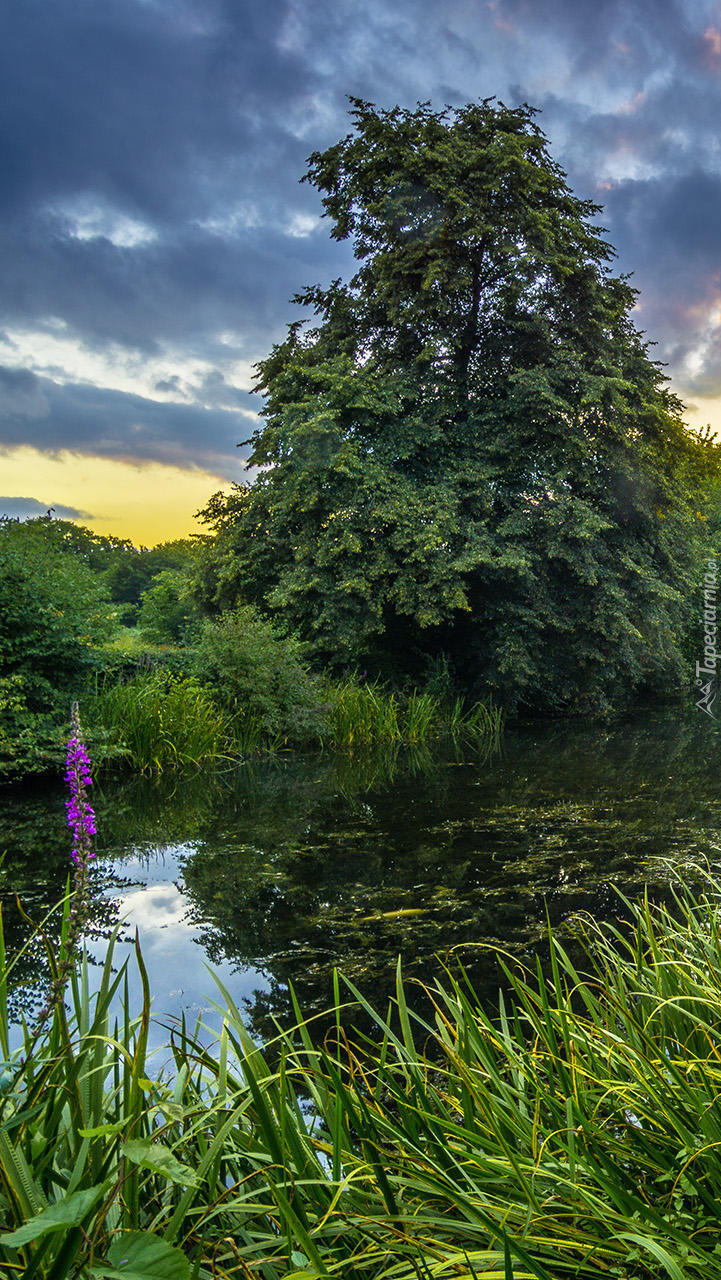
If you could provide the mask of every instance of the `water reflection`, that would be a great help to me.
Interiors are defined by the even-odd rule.
[[[666,861],[721,860],[721,797],[716,726],[705,720],[666,713],[607,730],[557,724],[509,734],[499,759],[399,759],[391,762],[273,761],[221,777],[198,777],[173,785],[142,780],[107,785],[96,793],[102,854],[97,874],[95,929],[101,934],[123,912],[140,934],[159,1013],[175,1015],[205,1007],[214,993],[202,960],[217,966],[235,998],[244,1001],[252,1030],[266,1036],[272,1017],[290,1017],[289,981],[307,1013],[327,1006],[336,965],[380,1005],[392,993],[396,956],[401,953],[407,975],[427,979],[439,972],[440,963],[463,963],[482,993],[493,999],[499,974],[485,947],[490,941],[525,956],[542,946],[546,908],[555,929],[579,908],[608,919],[621,911],[613,885],[634,895],[647,882],[661,894],[668,879]],[[9,849],[3,870],[3,893],[18,892],[38,910],[62,894],[67,853],[61,793],[14,796],[0,823],[0,846]],[[27,929],[19,914],[8,912],[12,942]],[[29,956],[26,977],[39,977],[42,960]]]

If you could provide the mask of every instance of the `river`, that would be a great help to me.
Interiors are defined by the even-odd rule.
[[[320,1012],[329,1002],[335,965],[380,1008],[393,992],[398,954],[406,977],[432,983],[448,965],[455,973],[462,964],[484,1000],[495,1000],[500,977],[492,946],[524,960],[545,952],[546,911],[556,935],[571,937],[579,911],[607,921],[624,915],[618,892],[665,894],[674,870],[692,879],[694,863],[721,863],[721,776],[718,726],[704,716],[673,711],[642,714],[615,727],[559,722],[508,730],[501,752],[492,760],[471,749],[439,756],[400,755],[394,761],[277,757],[234,770],[172,779],[105,778],[92,792],[99,819],[90,956],[100,959],[108,931],[122,921],[117,959],[129,954],[136,928],[152,986],[158,1043],[181,1013],[214,1021],[212,1003],[219,995],[208,966],[222,979],[255,1035],[267,1039],[274,1018],[291,1018],[290,982],[306,1015]],[[62,786],[45,785],[4,793],[0,818],[0,850],[6,849],[0,881],[8,949],[17,949],[30,933],[14,895],[36,922],[61,898],[69,861]],[[15,1008],[30,1011],[41,990],[45,961],[35,941],[16,968]],[[51,918],[47,933],[56,938],[58,925]],[[140,995],[134,976],[130,995]]]

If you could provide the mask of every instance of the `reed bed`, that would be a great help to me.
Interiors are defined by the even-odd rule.
[[[146,772],[162,772],[170,769],[201,765],[226,759],[244,731],[239,719],[217,705],[208,689],[193,678],[177,676],[164,671],[139,674],[126,681],[108,685],[86,704],[88,724],[106,729],[113,741],[138,770]],[[251,741],[257,738],[251,727]]]
[[[503,711],[491,704],[476,703],[468,707],[460,697],[451,702],[424,690],[414,690],[405,695],[388,692],[378,684],[358,684],[353,680],[330,687],[327,692],[328,714],[328,739],[333,746],[350,751],[360,751],[400,745],[421,746],[444,739],[481,741],[495,750],[501,744],[504,720]]]
[[[136,769],[146,772],[161,772],[244,758],[256,753],[309,747],[307,727],[299,722],[297,734],[273,728],[249,708],[224,703],[221,690],[209,687],[200,680],[159,670],[139,673],[132,678],[103,686],[86,708],[89,725],[105,731],[113,745]],[[319,688],[315,744],[348,753],[387,753],[401,747],[426,747],[443,739],[480,745],[493,752],[501,745],[504,717],[499,708],[478,702],[468,708],[460,697],[452,703],[420,689],[401,696],[378,685],[348,681]]]
[[[623,903],[632,920],[626,932],[585,921],[585,976],[553,938],[550,975],[503,966],[513,995],[490,1015],[467,986],[449,975],[429,991],[431,1014],[424,1019],[410,1009],[399,970],[395,1007],[386,1018],[340,977],[335,982],[335,1033],[316,1044],[311,1023],[300,1021],[261,1052],[246,1033],[241,1013],[219,983],[223,1028],[213,1048],[183,1024],[173,1031],[171,1061],[164,1071],[147,1057],[150,997],[141,955],[137,953],[144,994],[141,1010],[130,1013],[125,971],[113,969],[112,945],[92,995],[87,964],[83,963],[49,1026],[15,1053],[10,1052],[4,984],[0,991],[0,1045],[6,1060],[0,1079],[0,1274],[38,1280],[165,1278],[169,1280],[316,1280],[321,1276],[376,1280],[548,1280],[607,1276],[632,1280],[717,1280],[721,1275],[718,1223],[721,1198],[721,919],[718,884],[711,881],[698,902],[680,887],[669,908]],[[375,1034],[365,1039],[347,1032],[348,1001],[359,1003],[374,1020]],[[122,1014],[115,1020],[110,1011],[121,997]]]

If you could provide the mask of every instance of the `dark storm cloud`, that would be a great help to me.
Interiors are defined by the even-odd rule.
[[[58,236],[41,225],[13,238],[0,237],[0,261],[4,261],[3,302],[5,324],[9,328],[60,318],[87,344],[96,347],[115,341],[133,350],[156,352],[162,344],[189,344],[196,339],[211,343],[218,332],[229,329],[247,332],[246,346],[254,359],[262,354],[270,334],[278,330],[290,313],[286,295],[326,271],[319,236],[287,237],[272,228],[256,228],[233,236],[187,227],[170,238],[131,248],[116,245],[104,236],[85,239]]]
[[[233,408],[205,408],[198,403],[161,402],[115,390],[83,384],[58,384],[48,379],[36,378],[37,388],[46,399],[46,412],[29,423],[26,415],[19,411],[3,413],[0,434],[0,450],[26,444],[41,450],[54,452],[65,450],[133,461],[154,461],[186,467],[202,467],[221,475],[239,471],[242,458],[249,449],[235,449],[235,442],[250,437],[255,422],[248,415],[258,408],[247,393],[238,391]]]
[[[43,394],[39,379],[28,369],[0,366],[0,422],[9,417],[32,419],[46,416],[48,409],[48,403]]]
[[[91,513],[72,507],[61,504],[43,503],[33,498],[27,497],[6,497],[0,496],[0,518],[16,520],[27,520],[45,516],[51,511],[55,518],[83,521],[94,518]]]
[[[721,389],[721,360],[712,317],[721,262],[718,230],[721,90],[721,16],[704,0],[451,0],[442,8],[428,0],[266,0],[103,0],[27,0],[7,14],[0,51],[0,321],[8,334],[57,332],[86,348],[183,363],[212,366],[203,376],[158,373],[156,389],[184,401],[168,404],[34,375],[31,368],[0,370],[0,445],[19,443],[237,471],[235,441],[247,436],[247,386],[235,386],[232,359],[249,363],[263,355],[295,312],[287,299],[305,284],[349,273],[350,251],[330,241],[316,192],[298,184],[309,151],[330,144],[348,130],[347,93],[388,105],[431,99],[436,106],[493,95],[542,107],[540,121],[579,193],[605,204],[602,220],[642,295],[640,319],[684,389],[706,395]],[[39,354],[34,370],[49,372]]]

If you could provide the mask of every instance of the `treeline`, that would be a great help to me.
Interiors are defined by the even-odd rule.
[[[457,696],[442,665],[421,689],[381,687],[353,671],[331,680],[296,636],[248,603],[209,613],[201,604],[208,559],[218,554],[214,540],[200,536],[147,549],[59,520],[44,518],[28,521],[0,520],[0,781],[10,782],[61,768],[70,700],[79,699],[96,762],[156,770],[236,760],[255,751],[332,746],[347,750],[392,749],[446,736],[492,742],[499,736],[501,711]]]
[[[153,549],[137,548],[128,540],[102,536],[67,521],[47,517],[24,522],[4,518],[0,520],[0,778],[13,778],[56,766],[62,757],[62,727],[67,720],[69,700],[94,688],[101,673],[118,670],[123,640],[141,633],[128,628],[141,622],[149,637],[179,640],[183,628],[177,614],[184,608],[182,582],[186,581],[195,550],[190,540],[164,544]],[[172,610],[166,609],[169,584],[173,583]]]

